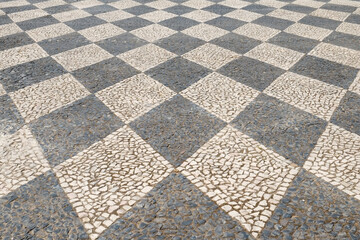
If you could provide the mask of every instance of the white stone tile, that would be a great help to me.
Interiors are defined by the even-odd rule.
[[[172,13],[167,12],[160,10],[158,10],[156,11],[151,12],[138,16],[149,21],[156,23],[172,18],[178,16]]]
[[[145,27],[136,29],[130,32],[132,33],[132,34],[149,42],[153,42],[158,40],[164,38],[168,37],[178,32],[171,29],[157,24],[153,24]]]
[[[0,197],[4,196],[10,192],[40,175],[50,169],[49,165],[43,154],[41,148],[26,125],[13,134],[10,135],[0,136]]]
[[[146,5],[157,9],[163,9],[171,7],[177,5],[176,3],[166,0],[156,0],[158,1],[153,1],[149,3],[144,4]]]
[[[315,8],[319,8],[325,4],[325,2],[309,0],[297,0],[291,3],[293,4],[300,5],[302,6]]]
[[[103,5],[103,3],[97,0],[83,0],[81,1],[77,1],[79,2],[72,3],[72,5],[80,9],[82,9],[96,6]]]
[[[0,70],[20,64],[35,60],[41,58],[48,56],[48,55],[39,45],[35,44],[31,44],[27,45],[8,49],[0,52],[0,59],[2,59],[0,62]]]
[[[350,14],[351,13],[335,11],[331,10],[323,9],[318,9],[313,12],[310,13],[310,15],[311,15],[324,18],[340,21],[344,21]]]
[[[141,5],[141,4],[135,1],[129,0],[124,0],[122,1],[118,1],[108,4],[109,5],[121,10],[129,8],[136,6]]]
[[[266,15],[279,18],[292,21],[298,21],[307,15],[305,14],[296,12],[283,9],[277,9]]]
[[[235,19],[247,22],[251,22],[263,16],[263,15],[256,13],[248,11],[242,9],[238,9],[224,15],[224,16]]]
[[[68,4],[65,1],[61,0],[47,0],[49,1],[44,1],[36,3],[33,5],[41,9],[43,9],[56,6]]]
[[[331,30],[317,27],[299,23],[295,23],[284,30],[285,32],[293,34],[304,37],[321,41],[322,40],[326,37],[332,32]]]
[[[176,56],[176,54],[170,52],[164,49],[152,44],[148,44],[143,46],[118,55],[119,58],[141,71],[145,71],[158,65]]]
[[[28,2],[24,0],[19,0],[15,1],[2,1],[1,4],[1,8],[17,7],[28,5],[29,5],[29,2]]]
[[[246,53],[245,56],[246,56],[262,61],[283,69],[287,70],[300,60],[304,54],[290,49],[267,43],[263,43]]]
[[[204,0],[191,0],[184,2],[182,5],[196,9],[200,9],[205,8],[209,6],[214,5],[214,3],[210,1]]]
[[[323,82],[290,72],[287,72],[275,80],[269,87],[264,90],[264,93],[277,98],[310,113],[311,113],[329,122],[333,112],[337,107],[347,90]]]
[[[53,38],[74,32],[74,30],[68,26],[62,23],[58,23],[60,24],[55,24],[42,27],[33,29],[26,32],[29,36],[37,42],[39,42],[46,39]]]
[[[349,88],[349,90],[356,93],[360,95],[360,71],[359,71],[356,77],[353,82]]]
[[[65,22],[74,20],[90,16],[92,15],[83,10],[70,10],[72,11],[68,11],[57,13],[52,15],[53,17],[61,22]]]
[[[228,33],[226,30],[203,23],[184,30],[182,32],[188,35],[207,41],[211,41],[211,40],[222,36]]]
[[[196,10],[182,15],[182,17],[184,17],[200,22],[205,22],[215,18],[219,17],[220,15],[210,12],[202,10]]]
[[[248,23],[232,31],[235,33],[242,35],[259,40],[264,41],[265,41],[280,33],[280,31],[279,30],[251,23]]]
[[[126,123],[130,122],[141,115],[145,113],[176,94],[175,92],[174,92],[157,81],[141,73],[128,79],[122,81],[99,92],[95,95],[106,105],[121,119]]]
[[[34,9],[32,10],[22,11],[8,14],[9,17],[15,22],[20,22],[33,19],[36,18],[42,17],[47,15],[49,14],[45,11],[40,9]]]
[[[336,31],[340,32],[354,35],[359,36],[360,36],[360,24],[349,23],[347,22],[342,22],[344,23],[340,24],[336,30]]]
[[[210,69],[215,70],[232,61],[239,57],[240,55],[236,53],[213,44],[207,43],[191,51],[184,54],[183,57],[189,60],[197,63],[206,67]]]
[[[109,38],[115,36],[119,35],[125,32],[127,32],[126,31],[110,23],[108,23],[106,24],[99,25],[89,28],[87,28],[83,30],[79,31],[79,33],[88,39],[93,42],[95,42]]]
[[[104,20],[108,22],[113,22],[129,18],[133,17],[134,15],[129,13],[122,10],[114,10],[116,11],[107,12],[99,14],[96,15],[96,17]]]
[[[23,32],[20,27],[18,27],[15,23],[12,23],[8,24],[0,25],[0,37],[2,37],[18,33]]]
[[[10,96],[21,114],[27,123],[49,113],[72,102],[73,102],[90,94],[83,85],[82,85],[70,74],[65,74],[21,89],[15,92],[8,93]]]
[[[193,102],[197,104],[226,122],[229,122],[235,118],[249,103],[255,99],[259,92],[249,87],[235,81],[218,73],[211,73],[211,74],[200,80],[181,92],[181,94]]]
[[[315,47],[309,54],[314,56],[332,61],[349,66],[360,69],[360,51],[358,51],[351,49],[338,46],[326,43],[321,43]]]
[[[263,229],[255,223],[262,223],[262,227],[269,218],[267,213],[272,213],[283,196],[290,183],[299,171],[298,167],[279,155],[232,127],[228,125],[182,164],[178,169],[215,202],[237,220],[256,238]]]
[[[256,3],[259,4],[270,7],[276,8],[280,8],[288,4],[287,2],[278,1],[274,0],[261,0]]]
[[[84,46],[66,51],[53,56],[54,59],[62,65],[65,69],[69,71],[73,71],[82,68],[99,62],[112,57],[112,55],[98,46],[94,44]]]
[[[360,200],[360,167],[359,163],[360,159],[360,136],[354,133],[352,133],[333,124],[329,123],[326,129],[318,141],[317,144],[304,164],[304,168],[315,175],[336,186],[352,196]]]
[[[226,0],[221,2],[221,5],[223,5],[234,8],[239,9],[247,6],[251,4],[250,2],[239,0]]]
[[[82,222],[91,239],[95,239],[113,222],[127,211],[138,200],[154,187],[154,185],[170,174],[172,167],[162,156],[153,150],[151,146],[142,139],[128,127],[124,126],[75,156],[55,167],[54,171],[59,180],[60,184],[69,198]]]

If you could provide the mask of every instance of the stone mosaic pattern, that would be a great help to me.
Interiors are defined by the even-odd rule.
[[[360,2],[356,0],[4,0],[0,2],[0,239],[268,239],[360,239],[360,145]]]

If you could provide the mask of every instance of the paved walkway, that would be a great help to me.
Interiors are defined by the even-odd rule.
[[[0,239],[281,239],[360,239],[360,1],[342,0],[187,0],[0,0]]]

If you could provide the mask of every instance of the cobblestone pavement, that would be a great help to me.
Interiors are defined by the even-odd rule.
[[[360,239],[360,1],[347,0],[33,0],[0,0],[0,239],[218,239],[315,239],[319,240]]]

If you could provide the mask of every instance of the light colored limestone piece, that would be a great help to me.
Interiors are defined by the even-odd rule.
[[[184,17],[200,22],[205,22],[215,18],[219,17],[220,15],[210,12],[202,10],[197,10],[181,15]]]
[[[264,93],[277,98],[281,100],[317,116],[325,120],[329,121],[333,112],[339,104],[342,98],[345,94],[346,90],[323,82],[290,72],[287,72],[275,80],[269,87],[264,90]]]
[[[308,25],[307,24],[295,23],[284,30],[285,32],[293,34],[304,37],[321,41],[322,40],[326,37],[332,32],[331,30],[317,27]]]
[[[177,5],[176,3],[166,0],[156,0],[158,1],[153,1],[145,4],[148,6],[151,7],[158,9],[163,9],[171,7]]]
[[[126,123],[128,123],[161,103],[177,94],[157,81],[143,74],[139,74],[128,79],[122,81],[99,92],[95,95],[103,102],[118,116]]]
[[[236,53],[213,44],[208,43],[206,44],[201,46],[183,55],[183,57],[189,60],[197,63],[206,67],[210,69],[215,70],[232,61],[239,57],[240,57],[240,55]]]
[[[68,4],[65,1],[61,0],[47,0],[49,1],[44,1],[36,3],[33,5],[41,9],[43,9],[56,6]]]
[[[176,54],[170,52],[164,49],[152,44],[148,44],[143,46],[118,55],[118,57],[134,67],[140,70],[141,71],[145,71],[162,63],[176,56]]]
[[[264,41],[265,41],[280,33],[280,31],[276,29],[271,28],[251,23],[249,23],[242,26],[241,26],[233,31],[235,33],[242,35],[259,40]]]
[[[183,30],[182,32],[188,35],[207,41],[220,37],[228,33],[229,32],[225,30],[214,26],[202,23],[203,24],[196,25],[190,28]]]
[[[349,23],[347,22],[342,22],[344,23],[340,24],[336,30],[336,31],[340,32],[354,35],[359,36],[360,36],[360,24]]]
[[[326,129],[318,141],[317,144],[304,164],[304,168],[315,175],[336,186],[348,194],[360,200],[360,136],[354,133],[352,133],[333,124],[329,123]]]
[[[244,55],[261,61],[262,61],[283,69],[287,70],[300,60],[304,54],[290,49],[267,43],[264,43],[260,45],[251,50],[247,53]]]
[[[221,5],[223,5],[234,8],[239,9],[247,6],[251,4],[250,2],[239,0],[226,0],[221,2]]]
[[[83,10],[71,10],[73,11],[68,11],[57,13],[52,15],[54,18],[62,22],[65,22],[82,18],[84,18],[92,15]]]
[[[259,93],[259,92],[249,87],[235,81],[218,73],[212,73],[181,92],[181,94],[195,103],[227,122],[229,122],[235,118]]]
[[[102,40],[121,34],[125,32],[124,30],[112,24],[108,23],[106,24],[104,24],[96,26],[79,31],[79,33],[88,39],[93,42],[96,42]]]
[[[251,22],[263,16],[263,15],[256,13],[248,11],[242,9],[238,9],[238,10],[233,11],[224,15],[224,16],[235,19],[248,22]]]
[[[170,174],[173,169],[169,163],[148,144],[127,126],[124,126],[77,155],[55,167],[54,171],[59,180],[60,184],[69,198],[91,239],[96,239],[107,227],[128,210],[129,210],[134,203],[142,197],[154,187],[154,185]]]
[[[141,4],[135,1],[129,0],[124,0],[122,1],[117,1],[109,4],[109,5],[121,10],[129,8],[136,6],[141,5]]]
[[[40,175],[50,169],[49,165],[43,154],[41,148],[26,125],[15,133],[10,135],[0,136],[0,198],[10,192]]]
[[[80,9],[82,9],[96,6],[100,5],[104,4],[103,3],[97,0],[84,0],[80,1],[77,1],[79,2],[72,3],[72,5]]]
[[[298,21],[307,15],[305,14],[296,12],[283,9],[276,9],[268,14],[268,16],[270,16],[287,20],[294,21]]]
[[[14,23],[12,23],[8,24],[0,25],[0,37],[2,37],[18,33],[22,32],[21,28],[19,27]]]
[[[26,122],[32,121],[61,107],[86,96],[90,94],[83,85],[82,85],[70,74],[65,74],[24,88],[17,91],[9,93],[10,96],[16,105]]]
[[[288,4],[288,3],[280,1],[268,0],[261,0],[256,3],[259,4],[275,8],[280,8]]]
[[[66,51],[53,56],[54,59],[62,65],[65,69],[69,71],[73,71],[82,68],[99,62],[110,58],[114,56],[109,53],[98,46],[94,44],[84,46]]]
[[[134,15],[129,13],[122,10],[117,10],[115,11],[107,12],[99,14],[96,15],[96,17],[104,20],[108,22],[113,22],[129,18],[133,17]]]
[[[215,3],[205,0],[191,0],[184,2],[182,5],[192,8],[196,9],[200,9],[205,8],[214,4],[215,4]]]
[[[20,64],[32,61],[41,58],[48,56],[48,55],[39,45],[34,43],[35,44],[31,44],[23,46],[13,48],[6,50],[0,52],[0,70]]]
[[[360,69],[360,51],[358,51],[351,49],[334,45],[326,43],[321,43],[315,47],[309,54],[314,56],[332,61],[349,66]]]
[[[202,191],[207,195],[232,217],[237,220],[256,238],[282,198],[291,182],[300,169],[294,164],[232,127],[228,125],[182,164],[178,169],[193,183]]]
[[[341,21],[345,20],[350,14],[351,13],[335,11],[331,10],[323,9],[318,9],[313,12],[309,14],[311,15],[334,20]]]
[[[16,1],[1,1],[0,5],[0,9],[1,8],[18,7],[26,5],[30,5],[28,4],[30,3],[25,0],[18,0]]]
[[[178,32],[171,29],[157,24],[152,24],[154,25],[151,25],[131,31],[132,34],[149,42],[153,42],[163,38],[168,37]]]
[[[46,39],[53,38],[67,34],[74,32],[74,30],[65,24],[61,23],[57,24],[55,24],[38,28],[33,29],[26,32],[29,36],[37,42],[39,42]]]
[[[172,18],[177,16],[175,14],[160,10],[156,11],[150,12],[139,16],[142,18],[150,21],[156,23]]]
[[[45,11],[40,9],[34,9],[32,10],[22,11],[8,14],[9,17],[15,22],[20,22],[36,18],[42,17],[47,15],[49,14]]]

